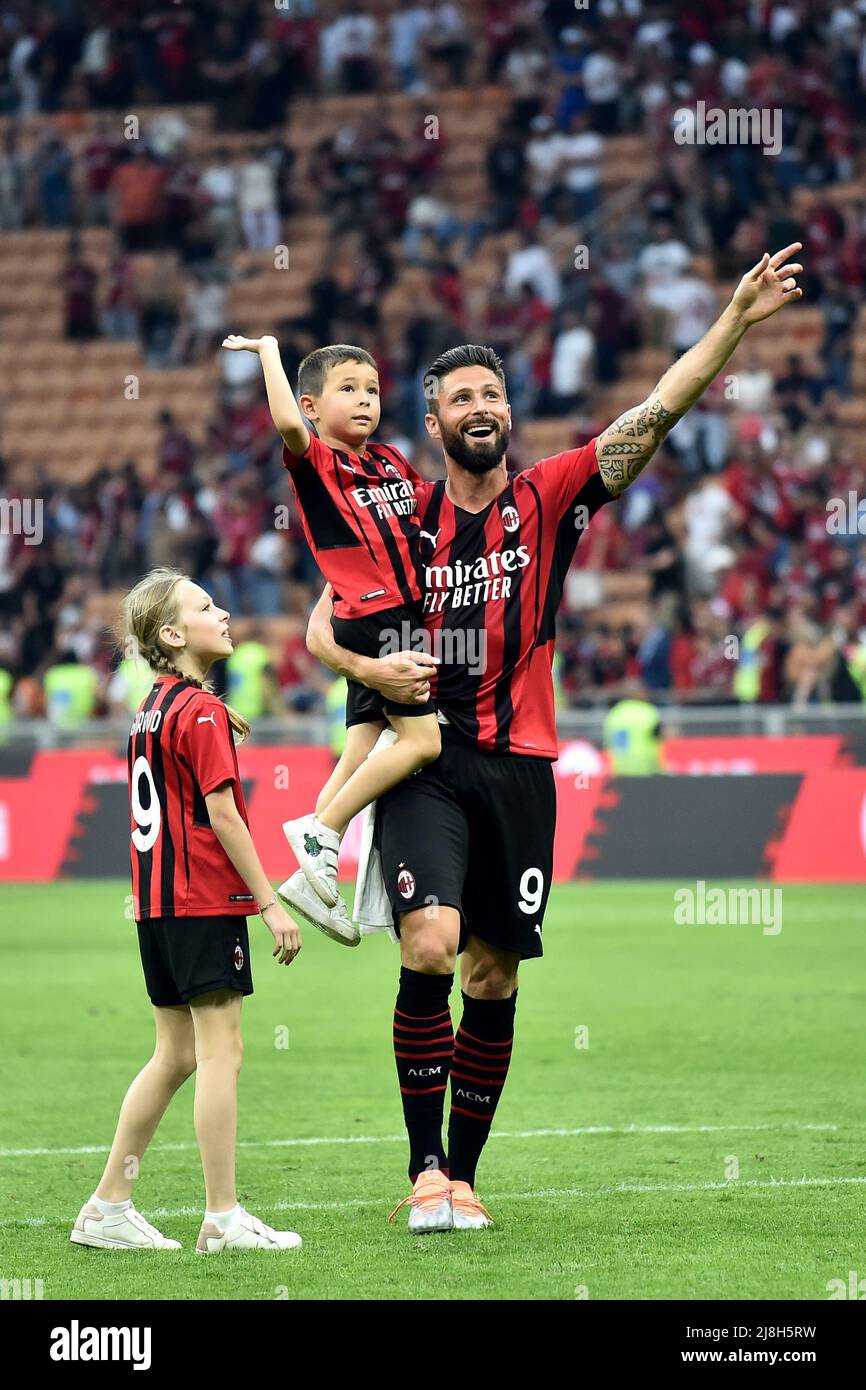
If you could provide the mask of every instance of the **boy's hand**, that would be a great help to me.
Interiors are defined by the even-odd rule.
[[[271,344],[276,345],[277,341],[274,336],[268,335],[258,338],[249,338],[232,334],[223,339],[222,347],[231,350],[247,350],[259,354],[264,346]]]
[[[285,374],[276,337],[272,335],[250,338],[231,333],[223,340],[222,347],[231,351],[249,351],[259,356],[272,420],[290,451],[298,457],[304,455],[309,446],[310,436]]]

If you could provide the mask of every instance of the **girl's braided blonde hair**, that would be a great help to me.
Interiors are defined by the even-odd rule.
[[[211,682],[201,680],[179,670],[174,664],[170,654],[160,643],[159,634],[163,626],[176,624],[179,617],[178,583],[190,576],[170,567],[158,566],[149,571],[124,598],[115,631],[118,646],[126,656],[137,655],[157,674],[173,674],[209,693],[215,693]],[[248,737],[252,729],[248,721],[226,704],[229,720],[240,741]]]

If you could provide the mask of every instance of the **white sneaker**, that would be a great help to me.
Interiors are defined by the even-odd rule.
[[[320,825],[314,813],[283,823],[283,830],[305,876],[316,894],[327,907],[335,907],[338,902],[337,874],[340,837],[336,831]]]
[[[249,1249],[272,1250],[298,1249],[303,1243],[300,1235],[290,1231],[278,1231],[267,1225],[242,1208],[238,1220],[224,1233],[214,1221],[203,1220],[196,1246],[196,1253],[207,1254]]]
[[[298,869],[294,874],[276,889],[277,895],[290,910],[300,915],[331,939],[350,947],[360,945],[361,935],[360,930],[351,920],[341,896],[335,907],[327,908],[313,891],[302,870]]]
[[[105,1216],[93,1203],[89,1202],[82,1207],[70,1235],[70,1240],[80,1245],[106,1249],[132,1250],[145,1249],[166,1249],[177,1250],[182,1248],[180,1242],[165,1237],[138,1212],[132,1204],[124,1211],[115,1215]]]

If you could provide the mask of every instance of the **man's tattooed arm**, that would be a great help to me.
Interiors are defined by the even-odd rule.
[[[743,275],[728,305],[703,338],[670,367],[648,398],[636,408],[624,413],[598,437],[597,445],[598,469],[609,492],[616,498],[635,480],[675,423],[693,406],[733,353],[748,328],[773,316],[786,304],[797,301],[803,294],[795,279],[804,267],[787,259],[802,249],[801,243],[793,243],[771,255],[766,251],[758,263]]]
[[[665,408],[658,396],[660,383],[641,405],[624,413],[599,436],[597,447],[599,471],[608,491],[615,497],[620,495],[634,480],[650,460],[661,442],[685,412],[674,412]]]
[[[611,495],[617,497],[635,480],[673,427],[700,397],[738,345],[748,326],[733,305],[729,305],[700,341],[671,366],[644,402],[624,413],[601,433],[597,442],[597,455],[600,475]]]

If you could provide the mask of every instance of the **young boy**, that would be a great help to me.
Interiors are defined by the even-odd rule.
[[[333,592],[333,630],[340,645],[374,658],[409,646],[423,627],[416,554],[419,526],[414,487],[421,480],[396,448],[368,443],[380,419],[379,381],[375,361],[365,350],[345,344],[316,349],[300,363],[296,401],[282,367],[277,340],[270,336],[252,339],[231,335],[222,343],[227,349],[255,351],[260,356],[272,418],[283,439],[283,460],[293,485],[308,543]],[[376,692],[350,680],[346,711],[347,747],[317,800],[315,812],[282,826],[308,882],[328,910],[340,903],[336,880],[339,845],[349,821],[372,801],[437,757],[442,745],[433,701],[406,705],[389,702]],[[335,939],[354,946],[361,937],[345,915],[337,922],[332,915],[315,923]],[[397,741],[367,760],[387,719],[397,734]],[[296,906],[289,885],[281,886],[287,901]]]

